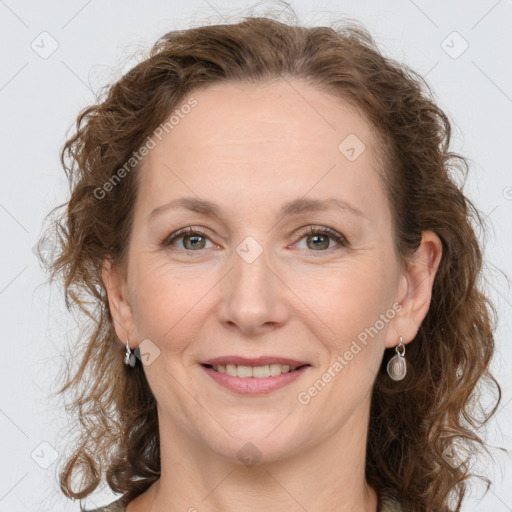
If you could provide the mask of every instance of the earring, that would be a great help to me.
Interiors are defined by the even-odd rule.
[[[400,335],[399,340],[399,344],[395,348],[396,355],[392,357],[388,363],[387,367],[387,371],[391,379],[397,381],[401,380],[406,376],[407,370],[407,364],[404,356],[405,354],[405,346],[403,343],[403,339]]]
[[[136,358],[135,356],[132,352],[129,346],[129,340],[127,336],[126,349],[124,363],[126,366],[135,367],[136,362]]]

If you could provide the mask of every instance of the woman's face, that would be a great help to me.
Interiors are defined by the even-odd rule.
[[[391,213],[379,173],[383,172],[376,153],[376,140],[364,118],[352,107],[303,82],[280,80],[268,85],[222,84],[191,93],[197,104],[180,117],[144,159],[129,248],[127,272],[119,302],[109,293],[120,340],[125,343],[127,331],[132,348],[140,344],[147,378],[158,404],[160,429],[191,444],[233,459],[244,456],[274,460],[297,453],[339,436],[359,446],[366,435],[370,394],[385,348],[396,345],[401,334],[406,342],[415,335],[399,310],[407,292],[407,276],[402,273],[393,247]],[[253,370],[230,366],[229,371],[263,376],[285,370],[279,363],[288,358],[305,367],[286,376],[236,377],[202,366],[208,360],[239,357],[249,359],[268,358],[239,366],[270,366]],[[182,233],[171,241],[171,235],[185,227],[195,233]],[[210,209],[200,205],[203,200],[215,206]]]

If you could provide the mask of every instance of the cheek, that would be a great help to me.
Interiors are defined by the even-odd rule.
[[[383,353],[385,335],[395,312],[392,306],[393,289],[391,276],[383,259],[369,258],[359,260],[333,270],[325,271],[324,275],[320,274],[313,280],[303,276],[296,283],[297,294],[306,298],[306,303],[312,312],[303,311],[310,319],[310,327],[324,346],[328,354],[330,366],[341,356],[344,377],[336,381],[344,380],[350,375],[365,373],[369,370],[376,371]]]
[[[188,272],[181,267],[180,269],[162,260],[161,256],[157,258],[150,255],[139,255],[133,268],[132,281],[134,285],[134,300],[133,307],[135,322],[140,340],[148,338],[160,346],[164,341],[173,341],[164,348],[174,351],[179,351],[188,344],[187,339],[192,336],[201,323],[198,318],[201,314],[203,299],[212,288],[218,280],[209,271],[200,271],[196,268],[194,272]]]
[[[364,265],[352,264],[329,275],[329,286],[313,288],[308,298],[308,305],[323,322],[319,322],[312,313],[307,314],[311,321],[310,328],[322,344],[323,355],[320,367],[312,379],[300,390],[299,403],[308,405],[307,413],[312,417],[319,418],[325,432],[338,432],[340,424],[344,424],[362,404],[367,404],[385,347],[382,341],[393,315],[388,315],[387,321],[381,320],[381,314],[385,315],[391,306],[387,304],[390,290],[383,273],[384,267],[375,260],[370,263],[369,258]]]
[[[387,304],[389,297],[392,297],[391,283],[385,270],[385,265],[379,262],[379,258],[371,257],[349,260],[334,268],[313,269],[293,276],[294,282],[289,284],[297,296],[303,299],[305,305],[311,306],[312,312],[317,314],[336,335],[343,335],[349,332],[353,333],[355,328],[364,328],[369,322],[373,324],[380,314],[385,312],[392,304]]]

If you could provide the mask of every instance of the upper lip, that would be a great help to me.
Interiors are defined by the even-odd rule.
[[[298,367],[310,364],[306,362],[277,356],[261,356],[257,358],[248,358],[237,356],[223,356],[207,360],[201,362],[201,364],[214,366],[231,364],[239,366],[263,366],[273,364],[289,365],[291,367]]]

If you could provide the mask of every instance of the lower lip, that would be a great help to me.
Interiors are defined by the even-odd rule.
[[[231,376],[225,373],[218,372],[208,367],[202,366],[208,375],[217,383],[234,392],[241,394],[248,394],[253,395],[270,393],[279,389],[291,383],[300,377],[311,366],[305,366],[294,371],[266,378],[255,378],[253,377],[243,378]]]

